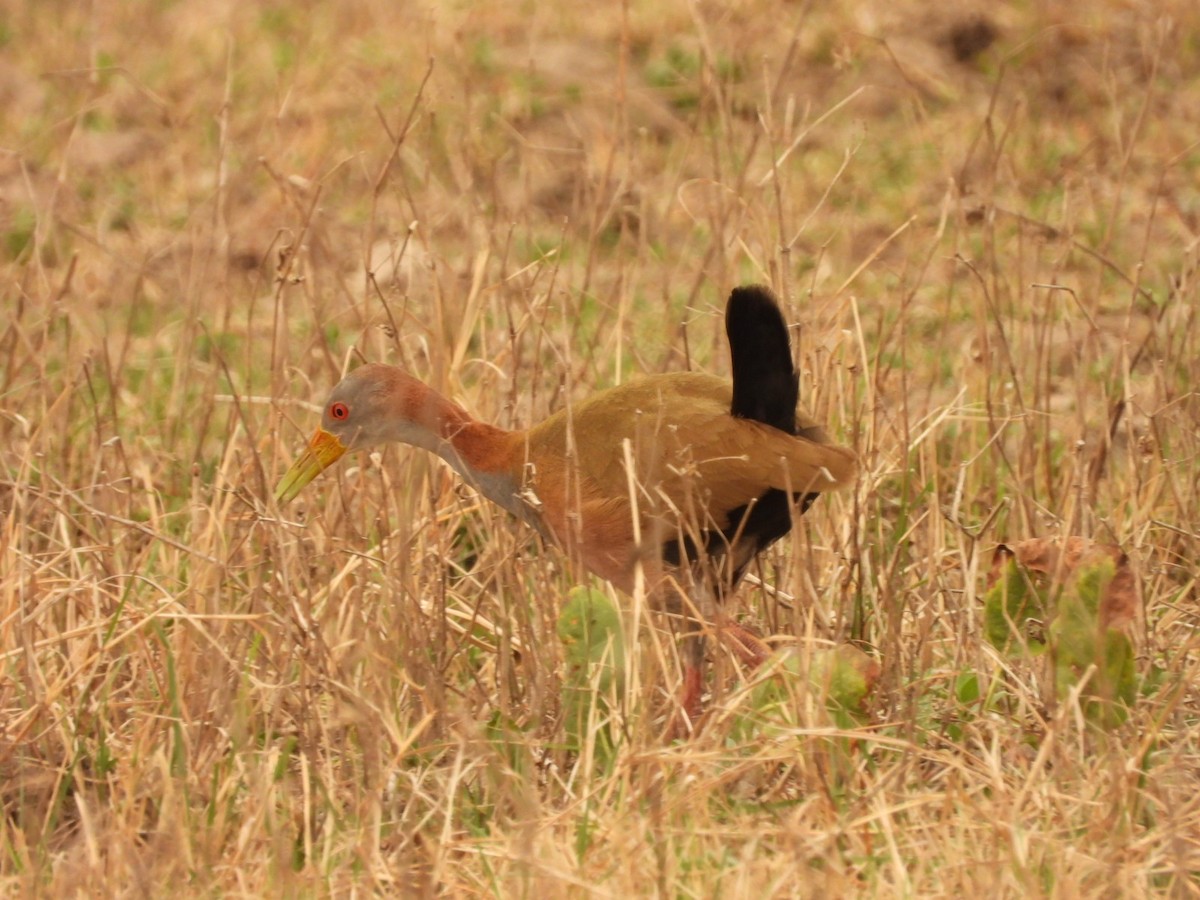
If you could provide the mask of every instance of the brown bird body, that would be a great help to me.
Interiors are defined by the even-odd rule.
[[[727,321],[734,357],[734,384],[702,373],[672,373],[643,378],[596,394],[562,409],[527,430],[506,430],[474,420],[467,412],[400,369],[378,364],[365,365],[347,375],[331,393],[319,428],[306,451],[280,483],[276,497],[285,502],[346,451],[387,442],[405,442],[436,453],[486,497],[539,530],[585,568],[631,593],[640,567],[646,588],[673,603],[685,594],[694,613],[708,618],[757,553],[791,528],[792,498],[804,509],[818,493],[850,483],[857,465],[852,451],[830,443],[823,430],[795,402],[795,384],[785,326],[771,293],[761,288],[741,288],[731,298]],[[699,676],[689,673],[687,708],[698,705]],[[774,402],[749,390],[758,381],[784,394]],[[745,414],[790,426],[782,429]]]

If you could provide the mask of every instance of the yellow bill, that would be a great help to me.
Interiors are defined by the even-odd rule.
[[[346,452],[347,448],[336,436],[322,428],[318,428],[303,453],[293,464],[280,481],[275,492],[275,500],[282,505],[289,502],[311,481],[325,469],[334,463]]]

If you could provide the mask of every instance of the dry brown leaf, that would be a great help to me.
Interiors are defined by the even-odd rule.
[[[1001,544],[996,547],[988,576],[988,588],[996,584],[1008,559],[1014,559],[1026,569],[1047,575],[1057,581],[1065,580],[1083,566],[1095,563],[1106,557],[1112,559],[1115,566],[1115,573],[1102,598],[1099,613],[1099,621],[1102,628],[1126,628],[1135,620],[1140,604],[1139,584],[1126,554],[1116,545],[1099,542],[1079,536],[1070,536],[1063,540],[1048,538],[1033,538],[1010,545]]]
[[[1102,599],[1099,614],[1101,628],[1127,629],[1135,621],[1140,605],[1140,586],[1127,557],[1122,553],[1116,561],[1116,571]]]

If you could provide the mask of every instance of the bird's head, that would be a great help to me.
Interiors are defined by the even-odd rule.
[[[414,419],[413,412],[420,407],[419,397],[428,390],[422,384],[395,367],[369,363],[351,372],[333,389],[324,406],[321,423],[305,450],[284,475],[276,489],[275,498],[279,503],[288,503],[314,478],[350,450],[367,448],[389,440],[399,440],[421,444],[424,427]]]

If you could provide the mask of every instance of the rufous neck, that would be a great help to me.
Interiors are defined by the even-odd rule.
[[[510,431],[476,420],[465,410],[431,389],[424,396],[409,399],[413,405],[407,411],[416,430],[399,436],[400,440],[422,447],[438,455],[460,474],[464,480],[489,499],[515,515],[530,521],[530,509],[521,499],[524,440],[521,433]]]

